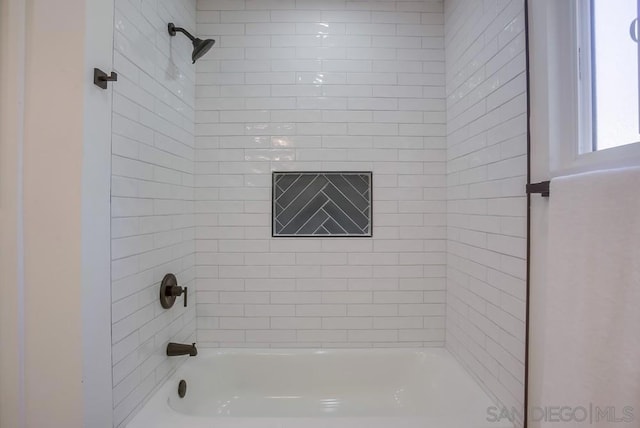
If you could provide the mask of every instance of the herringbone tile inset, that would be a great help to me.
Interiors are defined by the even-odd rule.
[[[371,236],[371,172],[273,172],[273,236]]]

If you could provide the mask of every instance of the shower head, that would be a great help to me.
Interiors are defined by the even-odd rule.
[[[189,32],[184,29],[180,27],[176,27],[173,23],[168,23],[168,31],[171,36],[175,36],[177,32],[181,32],[187,36],[191,40],[193,45],[192,60],[194,64],[200,58],[209,51],[214,44],[215,44],[215,40],[211,39],[207,39],[203,40],[199,38],[192,36]]]
[[[193,46],[194,48],[192,54],[192,60],[194,64],[198,59],[208,52],[213,46],[215,44],[215,40],[211,39],[207,39],[203,40],[196,38],[193,42]]]

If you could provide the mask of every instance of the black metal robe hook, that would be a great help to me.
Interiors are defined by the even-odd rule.
[[[107,89],[107,82],[112,81],[117,81],[117,73],[113,72],[109,76],[103,71],[97,68],[94,68],[94,84],[98,86],[103,89]]]

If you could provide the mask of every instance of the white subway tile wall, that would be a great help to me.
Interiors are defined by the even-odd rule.
[[[215,47],[196,64],[195,224],[196,228],[197,340],[202,347],[404,347],[443,346],[445,338],[446,216],[446,160],[444,10],[443,1],[268,0],[198,0],[197,5],[197,35],[217,40]],[[373,238],[271,238],[271,171],[373,171]]]
[[[115,0],[114,66],[119,81],[113,85],[112,187],[112,333],[114,427],[124,426],[144,401],[164,380],[182,359],[165,357],[166,344],[171,340],[186,342],[195,341],[195,304],[194,175],[195,69],[190,62],[191,42],[181,35],[170,39],[166,28],[169,21],[196,33],[196,0]],[[190,308],[184,308],[180,296],[173,308],[164,311],[159,303],[159,285],[163,276],[170,272],[175,273],[181,286],[189,286]]]
[[[475,376],[490,394],[508,408],[522,409],[524,399],[526,232],[526,210],[525,185],[527,140],[524,10],[524,0],[446,0],[445,5],[445,19],[447,106],[447,324],[446,345]]]

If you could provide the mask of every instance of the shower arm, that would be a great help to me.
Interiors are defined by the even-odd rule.
[[[193,42],[197,39],[188,32],[188,31],[183,28],[179,27],[176,27],[173,23],[169,23],[168,26],[168,31],[171,36],[175,36],[176,32],[180,32],[184,34]]]

